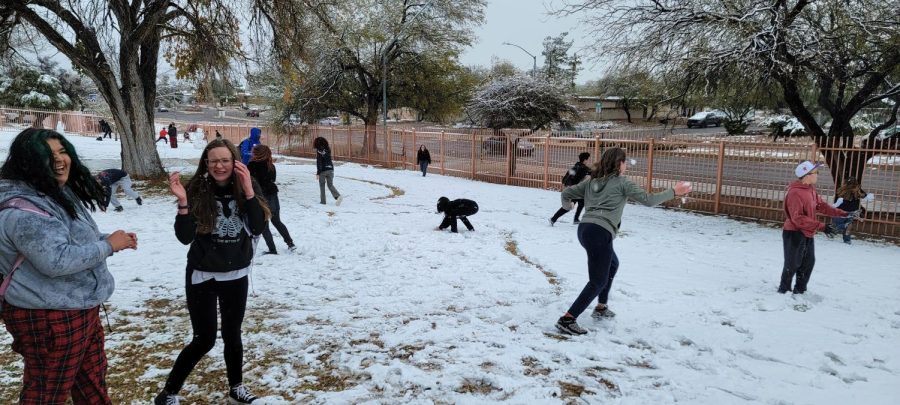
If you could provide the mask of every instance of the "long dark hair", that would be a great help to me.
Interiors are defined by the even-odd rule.
[[[215,139],[207,144],[203,151],[195,174],[188,183],[187,194],[189,205],[197,227],[197,233],[209,235],[215,228],[217,213],[215,194],[215,181],[208,173],[207,157],[210,150],[219,147],[227,147],[234,162],[240,162],[240,156],[234,144],[226,139]],[[246,194],[232,172],[230,181],[233,197],[237,204],[239,212],[243,212]],[[263,208],[267,221],[270,217],[270,211],[264,199],[257,193],[255,197]]]
[[[327,141],[324,137],[318,137],[314,139],[313,145],[315,149],[320,150],[330,150],[329,145]]]
[[[851,201],[856,200],[860,198],[865,196],[862,191],[859,183],[854,176],[846,179],[843,185],[836,190],[836,196],[845,200]]]
[[[604,151],[599,162],[596,163],[591,173],[591,178],[604,178],[610,176],[616,176],[620,175],[620,171],[621,163],[626,160],[626,155],[624,150],[618,147],[614,147]]]
[[[73,145],[62,135],[52,130],[28,128],[18,134],[10,146],[9,154],[0,171],[0,178],[25,182],[39,192],[48,196],[63,208],[72,219],[78,217],[75,204],[79,202],[86,208],[95,211],[97,207],[104,211],[104,194],[100,186],[80,160]],[[65,196],[64,187],[60,187],[54,171],[53,154],[47,142],[48,139],[56,139],[62,144],[71,161],[68,178],[66,184],[79,200],[73,201]]]
[[[250,161],[258,161],[266,163],[269,172],[273,172],[275,169],[273,162],[271,150],[268,146],[261,144],[256,144],[253,148]]]

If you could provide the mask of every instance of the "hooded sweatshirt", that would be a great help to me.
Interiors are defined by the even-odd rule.
[[[241,159],[243,164],[248,164],[251,158],[253,147],[261,143],[260,139],[261,135],[261,129],[255,127],[251,129],[250,134],[248,138],[241,142],[240,147]]]
[[[585,203],[584,213],[581,218],[581,223],[591,223],[599,225],[611,233],[614,239],[620,226],[625,204],[629,198],[647,206],[654,206],[669,200],[675,197],[674,190],[670,189],[652,194],[648,193],[636,184],[622,176],[614,175],[601,178],[595,178],[581,182],[565,189],[562,194],[562,201],[564,205],[570,205],[575,199],[584,199]]]
[[[18,209],[5,209],[0,212],[0,270],[5,276],[10,271],[18,253],[24,254],[25,259],[12,278],[4,300],[15,306],[28,309],[45,309],[68,310],[94,308],[108,299],[114,291],[114,280],[104,260],[113,254],[111,245],[106,241],[106,235],[99,231],[89,212],[67,186],[63,193],[74,202],[79,217],[72,219],[63,207],[49,197],[40,193],[24,182],[11,180],[0,180],[0,202],[16,197],[24,198],[51,215],[47,217]]]
[[[825,230],[825,224],[818,221],[815,213],[820,213],[834,217],[844,217],[848,215],[846,211],[832,207],[821,198],[817,193],[814,185],[804,184],[798,180],[788,185],[784,203],[785,221],[782,229],[788,231],[801,231],[805,237],[812,238],[817,231]]]
[[[329,148],[326,147],[321,149],[316,149],[317,165],[317,170],[316,174],[318,175],[325,171],[334,170],[333,162],[331,157],[331,153]]]

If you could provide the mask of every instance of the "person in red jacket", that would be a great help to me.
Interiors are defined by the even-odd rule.
[[[848,217],[848,212],[832,207],[817,194],[815,186],[818,176],[818,170],[823,164],[804,161],[795,168],[795,175],[799,178],[788,186],[784,203],[785,221],[783,227],[783,233],[784,265],[778,292],[783,294],[790,290],[795,294],[804,294],[815,262],[814,243],[814,237],[817,231],[822,231],[830,237],[834,235],[835,229],[833,225],[819,222],[815,214],[820,213],[833,217]],[[796,279],[793,290],[791,288],[791,283],[796,274]]]

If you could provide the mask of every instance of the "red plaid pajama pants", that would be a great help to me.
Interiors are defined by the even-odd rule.
[[[99,315],[99,307],[85,310],[39,310],[18,308],[7,303],[3,305],[2,316],[7,329],[13,338],[12,349],[23,356],[24,364],[23,387],[19,399],[21,405],[33,405],[64,404],[70,396],[73,404],[111,404],[108,394],[105,380],[107,368],[107,361],[104,349],[104,334]]]

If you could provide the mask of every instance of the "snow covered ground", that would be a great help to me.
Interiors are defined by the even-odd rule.
[[[776,294],[782,261],[780,229],[658,208],[627,206],[616,248],[622,263],[609,302],[618,317],[596,322],[585,313],[578,321],[591,332],[582,337],[560,337],[552,324],[567,309],[587,280],[586,261],[569,214],[553,228],[546,221],[558,207],[559,193],[351,164],[337,166],[335,185],[347,197],[341,206],[319,204],[314,161],[284,157],[278,164],[282,217],[300,247],[296,254],[286,254],[286,245],[276,236],[282,255],[256,257],[244,330],[245,382],[268,403],[480,403],[743,404],[896,404],[900,395],[900,253],[895,245],[855,240],[852,247],[820,236],[817,241],[817,264],[805,297]],[[186,247],[177,242],[172,229],[176,207],[171,197],[146,194],[143,207],[124,200],[125,211],[94,214],[103,231],[122,229],[139,233],[140,249],[114,255],[107,261],[118,282],[108,310],[113,332],[107,334],[110,391],[116,403],[147,403],[160,388],[180,348],[191,338],[183,287]],[[182,393],[186,403],[221,403],[226,387],[220,341],[189,378]],[[454,234],[434,231],[441,218],[434,213],[436,200],[441,196],[476,199],[482,210],[471,219],[477,231]],[[10,336],[0,333],[0,404],[13,402],[21,373],[20,358],[9,350]],[[117,159],[117,143],[71,137],[80,155],[90,163]],[[182,145],[175,151],[159,145],[168,162],[186,167],[201,151]],[[14,132],[0,132],[0,158],[5,157]]]

